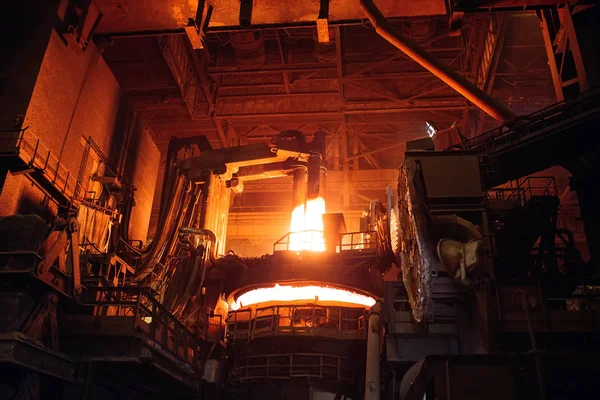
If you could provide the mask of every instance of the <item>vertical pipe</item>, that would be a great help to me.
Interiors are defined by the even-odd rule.
[[[321,165],[320,169],[320,173],[319,192],[319,197],[325,199],[326,195],[325,192],[326,188],[326,184],[327,168]]]
[[[252,16],[253,0],[240,0],[239,24],[241,28],[246,29],[250,28]]]
[[[311,154],[308,159],[307,166],[308,164],[307,173],[307,200],[318,198],[320,191],[320,186],[321,164],[321,156],[317,154]]]
[[[207,221],[208,210],[210,206],[209,201],[210,201],[210,197],[212,186],[213,181],[212,174],[208,174],[204,181],[204,185],[202,189],[202,205],[200,211],[200,215],[199,228],[203,229],[207,228]],[[210,230],[213,227],[209,227]]]
[[[495,100],[472,83],[430,54],[413,41],[392,28],[375,5],[372,0],[361,0],[360,3],[363,11],[371,22],[377,33],[404,53],[409,57],[439,78],[497,121],[504,122],[515,118],[517,116],[513,112]]]
[[[366,358],[365,391],[364,400],[380,400],[380,334],[381,330],[380,325],[380,318],[382,306],[382,302],[378,301],[373,305],[369,312],[368,317],[367,353]]]
[[[299,167],[294,169],[292,175],[293,180],[292,193],[292,208],[294,209],[301,204],[305,203],[306,197],[306,169],[303,167]]]

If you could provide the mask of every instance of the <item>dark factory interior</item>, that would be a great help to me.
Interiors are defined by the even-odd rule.
[[[23,0],[2,3],[0,33],[0,400],[88,399],[92,400],[211,399],[348,400],[598,399],[600,360],[600,2],[591,0]]]

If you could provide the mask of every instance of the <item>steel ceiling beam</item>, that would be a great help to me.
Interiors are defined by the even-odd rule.
[[[332,120],[339,120],[340,112],[334,111],[301,112],[281,113],[242,114],[233,114],[215,115],[215,119],[225,119],[238,120],[256,121],[256,119],[273,118],[285,118],[308,117],[312,119],[324,117],[331,117]],[[350,115],[385,114],[426,112],[443,111],[458,111],[464,109],[464,107],[450,106],[438,106],[436,107],[417,107],[395,108],[388,108],[360,109],[346,110],[343,114]]]
[[[280,65],[282,64],[270,65],[264,65],[259,68],[235,67],[213,67],[208,70],[208,74],[216,76],[223,75],[247,75],[273,73],[281,73],[282,71],[289,72],[326,71],[324,70],[336,71],[337,67],[335,64],[325,63],[295,63],[297,64]]]
[[[361,0],[361,7],[373,25],[375,31],[422,66],[427,69],[457,91],[498,121],[505,122],[515,118],[516,116],[513,112],[499,103],[473,84],[454,71],[449,68],[408,38],[398,32],[386,21],[384,17],[374,4],[372,0]]]

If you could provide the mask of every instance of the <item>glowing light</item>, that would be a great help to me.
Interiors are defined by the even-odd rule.
[[[302,250],[319,251],[325,251],[325,243],[323,235],[323,221],[322,216],[325,212],[325,203],[324,199],[319,197],[297,207],[292,212],[289,238],[290,242],[289,246],[289,250],[298,251]]]
[[[347,290],[332,287],[311,285],[307,286],[301,286],[281,285],[277,284],[273,287],[254,289],[243,294],[235,301],[230,304],[231,308],[235,310],[254,304],[270,302],[286,302],[303,300],[310,301],[334,302],[348,304],[360,305],[366,307],[372,307],[375,303],[375,299],[364,295]]]
[[[437,129],[434,122],[430,121],[426,121],[426,130],[428,134],[429,137],[433,138],[437,132]]]

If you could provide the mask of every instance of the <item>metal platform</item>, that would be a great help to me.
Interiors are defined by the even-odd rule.
[[[95,363],[126,364],[132,368],[136,368],[146,365],[163,372],[191,389],[198,387],[204,362],[210,352],[212,344],[207,342],[210,322],[208,315],[201,309],[197,312],[202,314],[197,320],[205,322],[198,332],[192,332],[170,313],[147,291],[141,287],[97,287],[88,289],[84,295],[82,306],[76,306],[73,313],[63,313],[59,319],[61,346],[65,352],[79,360],[91,361]]]
[[[227,322],[227,337],[230,342],[251,340],[259,337],[278,336],[290,336],[305,337],[312,336],[339,339],[349,339],[366,340],[365,322],[368,311],[363,308],[354,308],[327,306],[320,306],[313,304],[303,305],[285,305],[241,310],[230,313]]]
[[[66,381],[74,381],[76,377],[76,362],[71,358],[57,351],[52,350],[18,332],[0,333],[0,364],[6,364],[18,367],[23,368]]]

